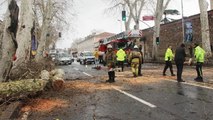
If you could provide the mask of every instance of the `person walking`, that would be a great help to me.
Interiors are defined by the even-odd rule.
[[[130,63],[131,61],[131,66],[132,72],[134,77],[137,77],[138,76],[138,72],[139,64],[141,64],[141,52],[140,54],[139,49],[137,45],[135,45],[132,52],[130,53],[129,58]]]
[[[180,82],[185,82],[182,78],[183,66],[185,59],[186,55],[185,50],[185,44],[182,43],[176,50],[175,53],[175,60],[174,58],[177,69],[177,81]]]
[[[108,68],[108,74],[109,78],[106,82],[112,83],[115,82],[115,70],[114,72],[115,65],[115,61],[116,57],[114,52],[112,48],[112,46],[110,43],[107,47],[107,51],[105,57],[105,61]]]
[[[116,56],[117,58],[116,59],[118,64],[118,68],[121,68],[122,73],[124,69],[124,61],[126,57],[126,55],[125,51],[121,48],[117,51]],[[119,71],[120,71],[120,70],[119,69]]]
[[[170,45],[169,45],[166,51],[165,56],[165,66],[163,72],[163,76],[166,76],[166,71],[169,67],[170,68],[171,76],[175,76],[174,72],[173,74],[172,61],[174,57],[172,50],[172,46]]]
[[[198,82],[203,82],[203,76],[202,67],[204,62],[205,56],[205,51],[200,47],[198,43],[196,43],[194,44],[195,52],[194,50],[194,55],[196,62],[196,68],[197,76],[194,80]]]
[[[142,76],[142,74],[141,70],[143,62],[144,62],[142,49],[142,45],[139,46],[139,51],[141,54],[141,63],[139,65],[138,72],[138,76]]]

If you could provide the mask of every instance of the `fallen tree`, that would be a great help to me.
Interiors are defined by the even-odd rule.
[[[29,79],[13,81],[8,82],[4,82],[0,83],[0,97],[1,99],[10,98],[14,97],[19,98],[24,96],[25,97],[29,95],[33,95],[39,92],[43,91],[47,89],[52,89],[58,91],[63,89],[64,87],[64,71],[60,69],[57,69],[50,72],[49,72],[45,70],[42,71],[40,77],[42,78],[38,79]]]
[[[41,79],[26,79],[28,80],[23,80],[7,82],[0,83],[0,96],[1,98],[10,97],[17,97],[22,95],[26,95],[31,93],[35,93],[39,91],[43,91],[47,83],[48,82]]]

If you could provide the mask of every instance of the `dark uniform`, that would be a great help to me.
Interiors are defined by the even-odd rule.
[[[139,51],[141,54],[141,63],[139,64],[138,73],[139,76],[142,76],[142,72],[141,71],[142,65],[144,61],[143,57],[142,46],[139,46]]]
[[[113,50],[112,51],[112,47],[113,46],[109,45],[106,47],[108,48],[107,52],[105,56],[105,61],[108,68],[108,73],[109,79],[105,82],[111,82],[109,83],[115,82],[115,73],[114,69],[115,67],[116,56]]]
[[[176,49],[175,54],[175,62],[177,69],[177,81],[180,82],[184,82],[182,78],[183,65],[185,60],[186,55],[185,50],[185,45],[184,44],[180,44],[182,45]]]

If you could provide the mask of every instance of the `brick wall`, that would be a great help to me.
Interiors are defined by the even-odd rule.
[[[161,25],[160,36],[160,42],[158,51],[159,53],[159,57],[161,57],[161,59],[164,55],[164,53],[168,45],[172,45],[173,46],[173,50],[175,50],[178,45],[182,43],[183,39],[182,28],[182,21],[181,19],[170,23],[169,23]],[[201,43],[201,30],[200,19],[200,15],[199,14],[185,18],[186,23],[188,21],[192,23],[193,31],[193,39],[192,43],[197,42]],[[150,58],[152,54],[153,38],[153,32],[152,28],[147,29],[143,30],[143,33],[146,39],[145,42],[145,56],[146,58]],[[210,36],[211,43],[213,43],[213,10],[212,10],[208,12],[209,16]],[[186,49],[187,54],[189,55],[189,51],[190,50]],[[190,44],[189,45],[188,43],[186,48],[188,48]]]

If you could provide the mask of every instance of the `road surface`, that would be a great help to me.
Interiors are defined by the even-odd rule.
[[[176,77],[170,76],[162,76],[163,65],[155,64],[149,64],[147,63],[143,65],[143,76],[137,78],[133,78],[129,68],[125,68],[125,72],[116,72],[116,82],[112,84],[104,82],[107,80],[107,70],[96,70],[91,68],[95,65],[81,65],[75,61],[72,65],[66,66],[58,66],[66,72],[66,81],[76,88],[69,91],[67,89],[63,95],[62,93],[60,98],[69,101],[67,106],[59,109],[55,108],[51,110],[50,114],[46,115],[36,112],[32,112],[30,119],[36,116],[37,118],[45,120],[59,119],[60,120],[213,120],[213,83],[212,85],[213,78],[212,71],[213,73],[213,68],[209,67],[204,67],[204,78],[205,83],[199,83],[192,81],[196,76],[194,67],[185,67],[183,75],[183,79],[187,82],[183,83],[176,83]],[[72,91],[73,95],[68,94]],[[80,90],[85,92],[76,92]]]

